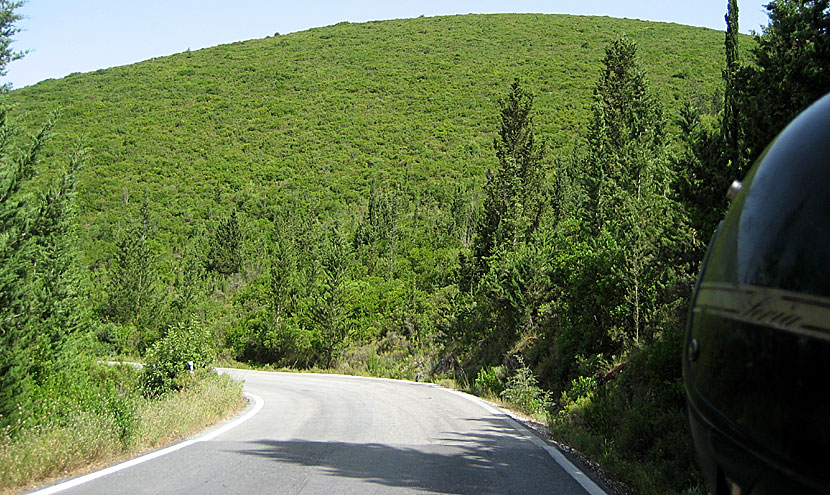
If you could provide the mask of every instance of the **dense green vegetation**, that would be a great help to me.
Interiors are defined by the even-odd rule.
[[[98,336],[112,353],[141,353],[190,310],[198,310],[235,357],[302,366],[326,366],[335,350],[326,335],[350,335],[352,343],[372,344],[391,329],[397,334],[433,338],[451,308],[459,253],[470,245],[486,170],[494,165],[491,145],[496,125],[497,103],[509,81],[518,76],[534,99],[537,131],[549,150],[544,167],[578,149],[580,132],[590,113],[592,87],[606,43],[623,33],[642,44],[648,69],[659,85],[659,99],[674,110],[688,94],[708,95],[719,91],[722,44],[716,31],[617,19],[530,15],[472,16],[338,25],[193,52],[43,83],[10,94],[17,114],[36,124],[52,109],[61,108],[60,130],[48,151],[57,153],[81,139],[90,151],[78,178],[78,203],[83,261],[91,270],[93,305],[101,321]],[[342,320],[349,325],[331,329],[326,324]],[[263,335],[277,328],[289,337]],[[336,285],[321,290],[322,276]]]
[[[227,376],[207,373],[202,369],[181,391],[158,398],[148,398],[126,391],[138,387],[142,374],[130,366],[99,366],[90,371],[91,380],[99,386],[89,392],[102,395],[94,408],[88,407],[90,400],[49,405],[48,416],[38,418],[37,424],[18,428],[0,428],[0,493],[16,493],[74,473],[89,471],[90,467],[110,464],[185,438],[240,410],[246,404],[241,395],[241,384]],[[121,391],[115,395],[112,390]]]
[[[491,145],[496,124],[496,103],[511,80],[519,76],[536,99],[538,129],[553,148],[564,151],[572,149],[590,113],[591,91],[605,45],[623,32],[640,44],[644,67],[654,81],[662,100],[676,111],[679,101],[692,92],[706,97],[719,90],[723,48],[721,33],[711,30],[619,19],[544,15],[473,15],[338,25],[191,52],[42,83],[12,93],[11,99],[28,122],[42,122],[50,110],[61,107],[63,114],[54,149],[65,149],[81,137],[94,150],[79,178],[79,201],[91,264],[102,264],[115,237],[110,229],[131,212],[136,214],[143,197],[149,201],[165,256],[208,222],[214,223],[236,206],[253,217],[267,216],[265,205],[294,200],[316,211],[339,215],[347,204],[366,208],[370,186],[406,186],[419,196],[442,197],[455,185],[480,190],[485,170],[492,167]]]
[[[737,5],[729,1],[729,33],[675,25],[603,18],[548,15],[469,15],[339,25],[192,52],[42,83],[6,95],[18,125],[34,129],[59,108],[55,137],[10,137],[4,166],[3,243],[25,238],[26,249],[3,249],[2,297],[17,297],[3,316],[4,343],[25,354],[48,348],[43,358],[60,365],[41,373],[43,359],[8,359],[0,370],[3,387],[2,424],[14,424],[20,401],[74,400],[97,384],[65,394],[66,377],[87,377],[94,355],[142,356],[149,365],[135,382],[145,401],[190,387],[183,362],[209,367],[216,352],[225,360],[299,368],[321,368],[413,379],[453,379],[477,392],[501,398],[548,420],[555,431],[643,493],[696,490],[700,482],[687,430],[679,360],[686,305],[704,246],[726,206],[723,192],[787,120],[830,86],[817,68],[827,67],[827,2],[779,1],[771,3],[772,25],[757,39],[737,36]],[[800,69],[786,87],[773,87],[774,71],[788,63]],[[783,116],[775,91],[799,96]],[[115,398],[100,408],[120,415]],[[7,325],[16,314],[26,314],[26,324]],[[16,310],[39,300],[39,312]],[[68,173],[52,164],[66,155]],[[33,214],[23,204],[44,205]],[[777,128],[763,116],[775,113]]]
[[[162,301],[151,292],[156,289],[145,228],[127,232],[119,238],[117,258],[122,277],[109,279],[107,285],[114,290],[106,306],[95,307],[90,296],[94,286],[82,257],[76,195],[77,173],[85,164],[86,148],[81,144],[57,151],[46,151],[57,117],[53,111],[29,137],[9,117],[7,88],[0,89],[0,492],[16,491],[102,463],[109,463],[198,431],[242,408],[241,385],[210,370],[216,355],[210,332],[192,317],[186,324],[183,311],[167,319],[165,329],[150,324],[147,300]],[[108,320],[139,322],[142,329],[161,333],[121,332],[128,336],[142,335],[143,342],[124,343],[132,347],[154,343],[146,354],[146,366],[140,371],[130,367],[113,368],[99,362],[94,329]],[[0,1],[0,74],[4,74],[8,63],[23,54],[10,50],[10,38],[19,32],[20,15],[15,12],[23,2]],[[192,374],[183,372],[188,360],[196,364]]]

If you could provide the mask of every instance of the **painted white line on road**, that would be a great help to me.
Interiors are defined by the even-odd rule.
[[[587,491],[589,495],[608,495],[602,489],[581,470],[568,460],[559,450],[545,442],[524,426],[514,417],[507,411],[498,409],[477,397],[460,391],[449,389],[445,389],[449,392],[458,395],[478,404],[489,412],[495,415],[501,416],[523,436],[542,449],[546,451],[551,458],[556,462],[576,481]]]
[[[246,392],[242,393],[254,402],[254,407],[248,413],[234,421],[222,427],[203,436],[197,438],[193,440],[194,443],[199,442],[209,441],[219,436],[249,420],[263,408],[264,404],[264,400],[257,395]]]
[[[517,432],[543,450],[565,471],[591,495],[608,495],[605,491],[601,488],[587,475],[569,460],[555,447],[548,444],[523,425],[507,410],[494,407],[479,397],[458,390],[450,389],[430,382],[415,382],[407,380],[351,375],[319,373],[279,372],[252,370],[245,370],[246,373],[265,374],[272,374],[277,373],[287,375],[307,376],[312,375],[319,377],[333,377],[399,383],[405,383],[441,389],[464,398],[479,405],[492,414],[501,417],[513,427]],[[225,373],[232,370],[227,368],[217,368],[217,371]]]
[[[249,420],[261,410],[264,405],[263,399],[256,395],[245,392],[242,393],[254,402],[254,406],[248,413],[232,422],[205,435],[189,440],[171,446],[92,473],[31,493],[30,495],[47,495],[57,493],[89,482],[108,475],[137,465],[168,454],[197,443],[211,440]]]
[[[441,389],[464,398],[479,405],[492,414],[501,417],[512,426],[517,432],[543,450],[565,471],[586,490],[589,495],[608,495],[605,491],[594,482],[589,476],[579,469],[556,448],[547,443],[519,422],[517,418],[508,411],[494,407],[479,397],[460,391],[443,387],[433,383],[385,378],[335,374],[323,374],[288,372],[276,372],[282,374],[302,376],[314,375],[320,377],[332,377],[401,383],[405,383]],[[254,373],[271,374],[275,372],[253,370],[245,372]],[[228,369],[217,369],[226,373]]]

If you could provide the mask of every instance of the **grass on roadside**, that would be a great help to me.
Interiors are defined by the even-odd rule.
[[[618,377],[593,387],[582,386],[583,391],[570,393],[572,400],[564,396],[549,425],[555,437],[599,464],[614,478],[626,484],[636,493],[646,495],[672,493],[695,495],[706,492],[691,439],[686,412],[685,395],[679,368],[682,332],[674,332],[648,349],[634,352],[629,357],[627,366]],[[665,377],[661,388],[653,387],[657,376]]]
[[[144,451],[177,441],[225,418],[240,410],[245,402],[241,395],[241,384],[224,375],[207,373],[187,384],[182,390],[155,400],[138,397],[131,398],[130,419],[132,426],[125,437],[123,424],[124,418],[116,414],[98,414],[88,409],[79,408],[69,419],[56,423],[45,422],[30,428],[23,427],[12,437],[7,429],[0,432],[0,494],[12,493],[59,478],[76,475],[127,458]]]

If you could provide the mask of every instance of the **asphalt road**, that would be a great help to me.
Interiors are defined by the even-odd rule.
[[[420,493],[461,494],[566,494],[603,493],[581,473],[554,460],[561,455],[501,412],[470,396],[425,384],[344,376],[221,370],[245,381],[245,390],[253,400],[243,418],[184,443],[136,460],[130,465],[74,486],[56,485],[48,493],[81,494],[145,494],[168,493],[194,494],[261,493],[290,494],[407,494]]]

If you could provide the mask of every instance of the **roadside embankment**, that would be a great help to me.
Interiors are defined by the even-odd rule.
[[[54,420],[46,420],[34,426],[21,425],[13,432],[8,429],[0,431],[0,494],[14,493],[61,478],[82,474],[133,456],[143,451],[156,448],[175,442],[224,419],[239,411],[246,404],[241,392],[241,384],[224,375],[203,371],[194,377],[179,390],[155,399],[149,399],[129,390],[122,390],[119,403],[101,408],[88,408],[79,403],[76,411]]]

